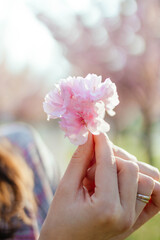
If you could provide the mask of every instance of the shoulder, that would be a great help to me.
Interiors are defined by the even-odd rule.
[[[38,169],[43,168],[43,170],[47,176],[47,179],[48,177],[50,183],[53,187],[55,189],[58,184],[60,177],[60,173],[58,164],[55,160],[52,153],[48,148],[38,132],[30,125],[22,122],[18,122],[14,123],[1,125],[0,130],[0,139],[2,138],[6,138],[10,141],[12,145],[18,148],[29,166],[34,170],[38,171]]]

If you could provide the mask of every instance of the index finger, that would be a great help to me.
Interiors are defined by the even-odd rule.
[[[111,199],[119,199],[118,183],[117,176],[117,171],[115,159],[113,152],[112,147],[108,138],[108,137],[101,133],[102,134],[94,136],[95,148],[96,167],[95,176],[95,194],[97,194],[97,196],[101,196],[105,198],[109,195]]]
[[[136,157],[129,153],[125,150],[119,147],[114,145],[113,143],[112,145],[114,153],[115,156],[118,157],[122,158],[126,160],[130,160],[137,163],[139,166],[139,170],[140,172],[149,176],[158,181],[159,181],[160,177],[160,173],[158,169],[155,167],[148,164],[144,162],[141,162],[136,159]]]

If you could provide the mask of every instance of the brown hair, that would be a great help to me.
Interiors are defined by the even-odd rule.
[[[33,192],[34,181],[33,180],[33,174],[19,153],[16,152],[8,141],[0,141],[0,233],[1,239],[6,239],[12,236],[16,230],[20,227],[20,222],[22,221],[27,224],[31,224],[31,219],[28,212],[32,212],[36,210],[36,205]]]

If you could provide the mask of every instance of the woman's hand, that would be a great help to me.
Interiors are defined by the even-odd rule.
[[[41,232],[39,240],[73,240],[96,240],[119,239],[124,239],[126,235],[132,231],[133,226],[135,226],[145,206],[145,204],[136,199],[137,192],[147,195],[157,196],[157,191],[160,192],[159,188],[153,179],[143,174],[139,173],[139,168],[137,164],[131,161],[126,161],[120,158],[117,163],[113,152],[111,144],[104,134],[98,136],[94,136],[94,140],[90,134],[88,141],[85,145],[79,147],[73,156],[64,176],[61,181],[57,190]],[[90,190],[87,185],[87,176],[89,165],[95,155],[96,163],[94,179],[91,182]]]
[[[139,185],[141,184],[142,185],[141,189],[141,193],[147,194],[147,188],[148,183],[146,182],[150,181],[148,177],[152,177],[155,181],[154,182],[155,186],[153,191],[152,194],[150,202],[147,204],[141,203],[142,205],[142,210],[137,218],[134,225],[127,231],[118,237],[112,239],[119,240],[124,239],[132,233],[155,215],[160,211],[160,183],[158,182],[160,178],[160,174],[158,169],[146,163],[138,161],[135,156],[134,156],[123,149],[114,145],[111,142],[114,154],[117,164],[123,160],[131,161],[137,164],[139,168],[140,177],[139,178]],[[88,170],[87,177],[84,182],[85,182],[90,190],[94,179],[96,165],[94,163],[91,168]]]
[[[152,177],[155,181],[155,184],[154,189],[152,193],[150,202],[146,205],[145,204],[142,212],[141,212],[132,228],[127,232],[126,232],[117,238],[112,238],[115,240],[119,240],[124,239],[140,227],[149,220],[160,211],[160,185],[159,181],[160,177],[160,174],[158,169],[146,163],[137,161],[137,160],[135,157],[124,150],[118,147],[113,145],[114,154],[118,162],[118,159],[123,158],[123,159],[132,161],[138,164],[139,168],[139,171],[147,176],[148,176]],[[144,183],[147,184],[147,183],[148,182]]]

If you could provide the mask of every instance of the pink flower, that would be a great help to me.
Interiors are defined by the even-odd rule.
[[[118,95],[116,90],[116,86],[110,79],[106,79],[103,83],[101,77],[94,74],[88,74],[85,78],[81,77],[69,77],[65,79],[60,80],[59,84],[56,84],[54,89],[47,94],[45,98],[45,102],[43,104],[44,110],[48,116],[48,120],[51,118],[60,118],[60,122],[59,122],[61,129],[65,131],[65,135],[69,138],[71,142],[77,145],[84,144],[87,140],[89,131],[90,132],[95,135],[105,132],[109,131],[110,127],[108,123],[104,121],[105,111],[112,116],[116,113],[112,110],[119,104]]]

